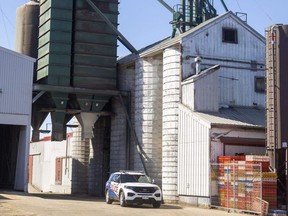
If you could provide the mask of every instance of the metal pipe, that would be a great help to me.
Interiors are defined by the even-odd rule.
[[[163,0],[158,0],[158,2],[159,2],[167,9],[172,13],[173,13],[177,12],[171,7]]]
[[[182,20],[183,18],[182,32],[185,32],[186,30],[186,0],[182,0]]]
[[[227,13],[229,11],[224,1],[225,0],[220,0],[223,6]]]
[[[34,103],[46,92],[44,91],[40,91],[34,98],[33,96],[32,103]],[[0,94],[2,92],[1,90]]]

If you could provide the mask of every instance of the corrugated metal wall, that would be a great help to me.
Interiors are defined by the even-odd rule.
[[[179,109],[178,146],[178,191],[179,195],[202,196],[206,197],[211,195],[210,194],[209,190],[210,186],[210,125],[204,122],[199,119],[195,119],[187,108],[180,104]]]
[[[0,48],[0,109],[0,113],[15,114],[30,115],[31,112],[32,96],[33,66],[34,63],[32,58],[26,57],[15,52],[2,48]]]
[[[250,29],[245,27],[233,18],[222,17],[226,19],[220,19],[219,22],[208,25],[195,33],[183,38],[183,77],[187,77],[192,73],[193,69],[191,65],[194,61],[193,56],[202,56],[202,69],[207,68],[213,65],[220,64],[221,66],[219,71],[220,101],[221,104],[246,106],[253,106],[253,102],[263,107],[265,106],[265,97],[264,93],[256,93],[254,90],[254,77],[257,76],[265,77],[265,38]],[[222,28],[228,28],[237,29],[238,35],[238,43],[226,43],[222,42]],[[252,61],[258,63],[254,66]],[[208,103],[208,98],[206,102]]]

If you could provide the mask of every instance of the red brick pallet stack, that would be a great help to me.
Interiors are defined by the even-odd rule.
[[[239,203],[243,197],[240,193],[238,195],[238,190],[235,190],[236,185],[232,182],[236,173],[235,169],[233,172],[233,168],[232,163],[237,164],[239,160],[240,161],[241,161],[245,160],[245,156],[218,156],[219,169],[218,176],[218,182],[219,200],[219,205],[228,208],[238,208],[238,201],[239,199]],[[237,166],[234,167],[237,169]],[[235,196],[236,200],[234,198]],[[245,201],[245,196],[244,199]]]
[[[219,156],[218,159],[219,166],[218,179],[219,201],[219,205],[228,208],[232,208],[252,211],[261,212],[268,212],[268,203],[270,209],[276,209],[277,205],[277,176],[275,173],[269,172],[269,159],[267,156],[255,155],[248,155],[246,156]],[[261,169],[259,165],[259,164],[261,164]]]

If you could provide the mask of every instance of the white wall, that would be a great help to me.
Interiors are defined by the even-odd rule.
[[[163,78],[163,58],[161,54],[152,58],[142,58],[137,61],[135,65],[135,106],[134,121],[136,133],[139,141],[144,151],[147,155],[148,159],[145,164],[149,175],[160,186],[162,185],[162,171],[161,173],[162,165],[162,98],[163,90],[162,92]],[[143,170],[143,165],[139,159],[138,152],[135,148],[134,167],[135,170]]]
[[[32,102],[33,70],[35,59],[29,57],[4,48],[0,47],[0,124],[15,125],[20,125],[21,127],[19,137],[19,143],[18,147],[14,189],[26,191],[28,190],[28,155],[29,151],[30,129]]]
[[[263,107],[265,106],[265,93],[256,93],[254,90],[254,76],[265,76],[265,42],[264,38],[243,24],[243,22],[232,17],[229,14],[210,24],[191,34],[183,38],[182,47],[183,45],[183,73],[184,77],[191,73],[193,70],[191,66],[194,61],[193,56],[198,56],[199,54],[202,58],[202,68],[208,68],[213,65],[220,64],[221,67],[219,71],[220,104],[247,106],[253,106],[253,102]],[[222,27],[238,29],[238,43],[236,44],[222,42]],[[252,60],[258,63],[256,71],[251,70],[251,62]]]
[[[182,82],[182,103],[187,106],[192,110],[202,112],[200,111],[218,112],[219,108],[219,92],[218,71],[208,72],[193,76],[188,80]]]
[[[35,142],[30,144],[30,153],[33,157],[32,185],[36,186],[39,189],[44,192],[71,193],[72,166],[72,159],[71,150],[73,138],[68,138],[68,142],[65,140],[58,142],[45,141]],[[56,158],[63,158],[62,163],[62,185],[55,185],[55,167]],[[67,152],[67,164],[66,161],[66,146],[68,147]],[[68,167],[65,170],[65,164]]]
[[[179,109],[179,131],[178,135],[179,139],[178,144],[178,191],[179,195],[192,196],[209,197],[210,195],[209,189],[210,185],[210,124],[200,119],[195,118],[190,110],[180,104]]]

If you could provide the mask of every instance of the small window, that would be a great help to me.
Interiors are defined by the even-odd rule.
[[[265,79],[264,77],[255,77],[255,92],[262,93],[264,93],[266,88]]]
[[[233,43],[237,44],[238,42],[237,29],[223,28],[222,31],[222,41],[226,43]]]
[[[58,185],[62,185],[62,158],[56,158],[55,169],[55,184]]]

